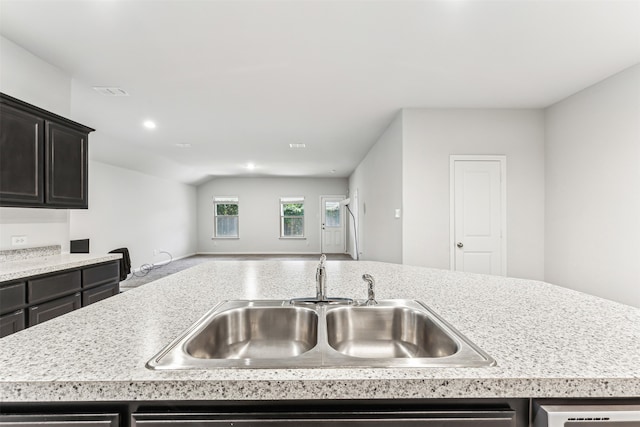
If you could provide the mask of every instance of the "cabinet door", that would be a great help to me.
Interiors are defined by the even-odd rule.
[[[258,413],[244,414],[187,414],[183,413],[173,414],[132,414],[131,421],[131,427],[159,427],[168,426],[219,427],[226,426],[249,427],[262,427],[266,425],[273,427],[407,427],[516,427],[515,413],[511,411],[460,411],[444,411],[417,413],[413,412],[402,412],[377,414],[373,413],[367,414],[350,413],[304,414],[297,413],[285,414],[262,414]]]
[[[20,414],[10,415],[0,415],[0,427],[32,427],[51,426],[98,427],[117,427],[119,424],[119,416],[116,414]]]
[[[0,315],[22,308],[26,303],[26,287],[24,282],[21,282],[1,287],[0,290]]]
[[[45,200],[46,204],[56,207],[87,208],[88,204],[87,187],[88,183],[87,170],[88,155],[87,151],[88,143],[88,134],[51,122],[46,122],[46,130],[47,134],[45,151],[47,159],[46,166],[46,195]]]
[[[104,285],[82,292],[82,305],[83,307],[113,296],[119,293],[119,283],[116,282],[115,284],[108,284]]]
[[[20,310],[14,313],[5,315],[0,317],[0,338],[14,333],[24,329],[25,327],[25,315],[24,310]]]
[[[88,288],[110,283],[119,283],[119,261],[115,261],[110,263],[82,269],[82,288]]]
[[[81,272],[78,270],[75,271],[47,276],[36,279],[28,280],[28,301],[30,304],[43,302],[78,291],[81,287]]]
[[[42,323],[46,321],[80,308],[81,308],[81,296],[79,292],[76,294],[34,306],[29,308],[29,327]]]
[[[38,117],[5,104],[0,104],[0,206],[26,206],[41,205],[44,201],[43,191],[44,151],[44,120]]]

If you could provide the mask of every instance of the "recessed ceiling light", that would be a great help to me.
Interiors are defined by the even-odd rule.
[[[156,123],[150,120],[147,120],[143,122],[143,126],[148,129],[155,129],[156,127]]]
[[[176,143],[175,146],[179,148],[191,148],[191,144],[189,143]]]
[[[250,170],[254,170],[256,166],[254,163],[248,163],[246,166],[247,169]]]
[[[306,144],[302,143],[291,143],[289,144],[290,148],[292,148],[299,149],[306,148]]]

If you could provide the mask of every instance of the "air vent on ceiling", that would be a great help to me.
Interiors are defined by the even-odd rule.
[[[97,86],[92,88],[97,91],[99,93],[105,96],[129,96],[129,95],[124,89],[117,87],[104,87]]]
[[[299,149],[301,149],[306,148],[306,144],[302,143],[291,143],[289,144],[290,148]]]

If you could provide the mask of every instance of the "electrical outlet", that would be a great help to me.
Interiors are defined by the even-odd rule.
[[[12,236],[11,241],[12,245],[15,246],[21,245],[25,245],[28,243],[28,239],[26,235],[21,235],[17,236]]]
[[[154,249],[153,251],[153,255],[156,256],[159,254],[159,249]]]

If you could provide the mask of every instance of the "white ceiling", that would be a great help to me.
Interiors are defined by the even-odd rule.
[[[192,183],[223,175],[348,176],[401,107],[466,108],[543,108],[640,61],[640,1],[481,1],[459,0],[427,1],[136,1],[98,0],[68,1],[0,0],[0,34],[73,76],[72,118],[99,130],[91,136],[92,157]],[[131,94],[127,97],[105,97],[92,90],[91,86],[120,86]],[[155,131],[144,130],[142,122],[149,118],[158,122]],[[290,150],[289,143],[306,143],[305,150]],[[192,143],[191,149],[176,148],[175,143]],[[254,172],[246,169],[248,161],[257,164]]]

